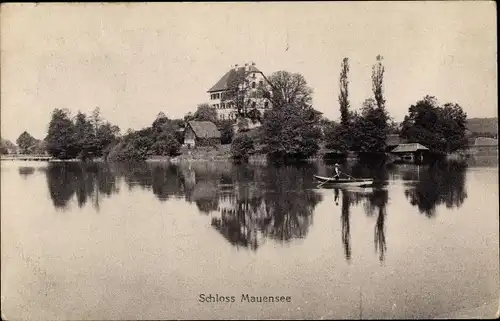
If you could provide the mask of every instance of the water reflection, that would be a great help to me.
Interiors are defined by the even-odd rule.
[[[68,201],[76,194],[77,203],[81,208],[91,198],[92,202],[97,211],[100,207],[100,199],[102,194],[109,196],[120,191],[117,182],[117,178],[108,166],[101,166],[95,163],[84,164],[76,163],[62,163],[60,164],[50,163],[46,171],[46,175],[49,192],[55,208],[66,208]]]
[[[258,248],[264,238],[274,239],[279,242],[287,242],[295,238],[301,238],[305,237],[312,222],[314,208],[321,200],[321,195],[316,191],[312,189],[313,183],[311,179],[313,168],[305,166],[301,167],[291,166],[277,168],[265,167],[248,168],[235,167],[233,172],[234,182],[232,188],[226,189],[220,198],[220,217],[212,217],[212,226],[224,236],[230,243],[234,245],[247,247],[254,250]]]
[[[420,213],[424,214],[428,217],[434,217],[437,205],[445,204],[447,208],[457,208],[461,206],[467,197],[465,185],[466,163],[451,161],[449,162],[439,162],[420,169],[419,167],[418,181],[407,188],[404,193],[406,197],[412,205],[417,207]]]
[[[305,237],[313,221],[313,211],[322,198],[312,175],[319,172],[327,172],[328,168],[309,164],[298,166],[252,166],[209,162],[178,165],[162,163],[149,163],[113,165],[101,163],[51,163],[45,170],[48,187],[54,206],[63,210],[74,195],[79,208],[90,202],[99,211],[101,197],[118,193],[121,179],[131,189],[139,188],[151,191],[159,201],[164,202],[171,198],[181,198],[196,205],[200,213],[210,216],[211,226],[221,234],[232,245],[256,250],[265,240],[271,239],[281,243]],[[380,180],[391,180],[402,179],[406,181],[404,195],[409,202],[430,218],[434,215],[436,206],[443,203],[449,208],[461,206],[468,195],[465,190],[465,163],[447,162],[425,166],[409,165],[382,166],[378,163],[365,165],[357,163],[348,168],[358,177],[376,177]],[[380,261],[384,260],[387,248],[385,226],[389,196],[387,188],[378,188],[354,190],[333,188],[336,206],[341,205],[340,213],[344,254],[346,261],[351,261],[352,255],[350,235],[350,214],[352,206],[362,205],[366,216],[375,218],[374,231],[374,246]],[[33,173],[34,169],[30,167],[20,167],[19,174],[24,177]]]
[[[35,172],[35,168],[34,167],[30,167],[22,166],[24,167],[19,167],[18,171],[20,175],[24,178],[25,178],[30,175],[34,173]]]
[[[377,215],[374,230],[374,240],[375,252],[379,254],[379,259],[382,263],[385,258],[386,249],[387,251],[385,228],[385,220],[387,215],[388,191],[384,189],[366,189],[354,190],[334,188],[334,201],[338,207],[339,193],[342,193],[341,204],[341,231],[342,243],[344,251],[344,255],[347,262],[350,262],[352,257],[350,227],[350,217],[351,207],[362,203],[365,214],[370,217]]]

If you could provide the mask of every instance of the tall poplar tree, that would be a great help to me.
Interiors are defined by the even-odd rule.
[[[340,93],[338,97],[340,107],[341,119],[341,124],[345,126],[349,120],[349,106],[350,106],[348,98],[348,83],[349,85],[348,77],[349,67],[348,58],[344,58],[341,63],[340,82]]]

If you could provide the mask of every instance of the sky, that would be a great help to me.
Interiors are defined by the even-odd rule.
[[[452,102],[460,104],[469,117],[497,117],[496,7],[494,2],[348,2],[206,3],[2,4],[0,11],[1,85],[1,136],[14,142],[24,129],[40,140],[45,137],[53,108],[68,108],[74,116],[78,110],[88,114],[98,106],[103,118],[120,127],[123,134],[128,128],[139,129],[150,125],[161,110],[170,118],[181,118],[199,104],[208,101],[207,91],[234,65],[255,62],[257,67],[267,75],[280,70],[302,74],[314,92],[312,105],[329,119],[336,120],[340,117],[338,101],[340,65],[344,57],[349,58],[349,97],[352,109],[359,109],[366,98],[372,97],[371,70],[378,54],[382,55],[385,69],[384,88],[387,109],[395,121],[402,121],[410,105],[427,95],[434,95],[440,103]]]

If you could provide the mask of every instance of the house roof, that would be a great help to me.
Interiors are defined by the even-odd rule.
[[[410,143],[408,144],[399,144],[396,148],[392,150],[392,153],[398,153],[415,152],[419,150],[429,150],[428,148],[418,143]]]
[[[193,130],[197,138],[220,138],[220,133],[217,128],[215,124],[209,121],[192,121],[188,122],[189,125]]]
[[[228,81],[232,73],[236,72],[240,74],[246,73],[245,72],[245,66],[244,66],[237,68],[237,71],[233,68],[228,71],[217,83],[208,90],[208,92],[212,92],[221,91],[228,89]],[[253,65],[249,65],[247,73],[255,72],[262,73],[260,70]]]
[[[474,145],[477,146],[497,146],[498,144],[498,140],[493,138],[485,137],[477,137],[474,142]]]

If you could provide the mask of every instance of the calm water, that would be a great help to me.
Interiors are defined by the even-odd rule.
[[[239,166],[224,163],[181,165],[150,164],[122,166],[16,162],[1,162],[2,312],[7,319],[144,319],[207,318],[417,318],[445,316],[457,311],[470,311],[479,307],[493,317],[499,296],[499,240],[498,173],[496,161],[475,164],[445,163],[430,166],[400,165],[387,166],[354,164],[343,168],[357,176],[373,176],[388,181],[388,185],[374,189],[344,189],[318,188],[311,174],[331,175],[331,165],[314,165],[273,167]],[[258,303],[240,302],[242,293],[252,296],[291,296],[291,303]],[[235,297],[235,302],[199,302],[199,294]]]

